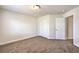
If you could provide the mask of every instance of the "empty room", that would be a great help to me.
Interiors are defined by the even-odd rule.
[[[79,53],[79,5],[0,5],[0,53]]]

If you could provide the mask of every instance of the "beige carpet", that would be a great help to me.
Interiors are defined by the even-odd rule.
[[[41,37],[36,37],[32,38],[20,41],[8,44],[1,46],[0,47],[0,52],[4,53],[2,52],[9,53],[27,53],[25,52],[30,53],[65,53],[63,52],[68,53],[74,53],[74,52],[78,53],[79,52],[79,48],[75,47],[72,43],[72,40],[64,40],[66,41],[62,40],[52,40]]]

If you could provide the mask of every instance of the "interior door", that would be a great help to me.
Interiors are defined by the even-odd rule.
[[[56,18],[56,39],[65,39],[65,19],[63,18]]]

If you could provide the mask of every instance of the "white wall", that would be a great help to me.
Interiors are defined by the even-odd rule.
[[[50,26],[49,25],[50,31],[49,29],[50,32],[50,36],[49,34],[51,40],[52,39],[56,39],[56,18],[62,18],[63,17],[62,14],[57,14],[59,15],[50,15],[50,24],[49,22]]]
[[[44,15],[46,16],[39,17],[38,20],[38,35],[45,37],[47,37],[48,39],[49,35],[49,15]]]
[[[56,39],[56,18],[60,18],[64,17],[60,14],[58,15],[48,15],[42,16],[38,18],[38,25],[39,23],[38,28],[39,26],[38,30],[38,34],[41,36],[46,37],[49,39]]]
[[[67,17],[73,15],[73,39],[74,37],[73,41],[74,45],[78,46],[79,48],[79,7],[76,8],[64,14],[64,17]]]
[[[0,27],[2,27],[2,30],[0,29],[0,33],[1,33],[0,35],[1,37],[0,37],[0,43],[3,43],[3,42],[14,41],[15,40],[16,41],[17,39],[28,38],[28,37],[32,37],[37,35],[37,31],[36,30],[37,30],[37,26],[36,26],[37,24],[36,22],[37,22],[35,17],[28,16],[20,14],[14,12],[6,11],[4,10],[3,11],[1,10],[1,13],[2,13],[0,17],[2,17],[2,19],[0,18]],[[2,32],[2,33],[1,32]]]

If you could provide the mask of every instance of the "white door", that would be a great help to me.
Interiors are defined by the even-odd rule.
[[[56,39],[65,39],[65,19],[63,18],[56,18]]]

